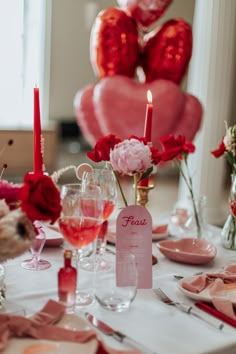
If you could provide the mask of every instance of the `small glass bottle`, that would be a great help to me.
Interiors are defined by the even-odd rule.
[[[72,255],[72,251],[70,250],[65,250],[64,253],[64,267],[59,270],[58,275],[58,293],[59,301],[63,303],[66,307],[66,312],[68,313],[72,313],[74,312],[76,293],[77,273],[76,268],[75,268],[71,265]]]

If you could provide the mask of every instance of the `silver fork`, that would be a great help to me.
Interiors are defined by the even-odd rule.
[[[162,302],[168,305],[173,305],[183,312],[194,315],[196,317],[204,321],[215,328],[221,330],[225,327],[224,323],[214,318],[212,318],[207,314],[198,309],[180,302],[175,301],[170,298],[159,288],[155,289],[153,289],[154,292]]]

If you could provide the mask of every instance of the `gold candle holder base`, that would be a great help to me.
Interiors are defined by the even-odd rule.
[[[145,207],[148,202],[148,195],[149,191],[153,189],[154,187],[154,185],[150,185],[148,186],[137,186],[137,192],[138,190],[137,198],[137,202],[140,206],[144,206]]]

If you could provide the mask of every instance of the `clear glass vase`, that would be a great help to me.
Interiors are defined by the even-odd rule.
[[[179,238],[193,237],[196,238],[208,238],[208,233],[206,219],[206,210],[207,198],[204,194],[198,198],[194,199],[190,198],[185,202],[178,202],[174,209],[173,214],[172,212],[169,228],[169,232],[173,235]]]
[[[230,190],[229,203],[231,211],[229,216],[227,218],[222,230],[222,246],[228,249],[236,250],[236,176],[234,173],[231,177],[231,186]]]

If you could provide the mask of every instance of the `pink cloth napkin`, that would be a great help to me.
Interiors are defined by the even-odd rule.
[[[217,273],[208,273],[200,275],[196,277],[190,281],[185,281],[187,280],[182,281],[182,287],[187,290],[194,293],[200,293],[206,288],[208,288],[210,297],[215,308],[222,313],[234,320],[236,320],[236,316],[234,312],[233,305],[228,296],[227,291],[227,287],[230,288],[231,286],[236,289],[236,264],[231,264],[221,271]]]
[[[120,351],[112,349],[108,347],[98,339],[97,334],[93,329],[89,330],[83,330],[77,331],[63,328],[55,325],[64,315],[65,307],[61,304],[53,300],[49,300],[42,310],[34,315],[32,318],[27,318],[20,316],[13,316],[6,314],[0,314],[0,352],[3,352],[7,345],[9,339],[15,337],[30,337],[36,339],[40,339],[56,341],[86,343],[92,340],[96,339],[97,343],[96,354],[120,354],[124,353],[137,354],[141,352],[137,351]]]

